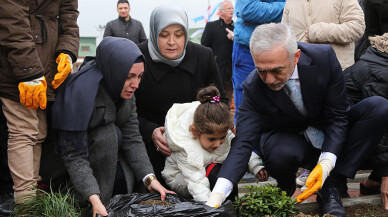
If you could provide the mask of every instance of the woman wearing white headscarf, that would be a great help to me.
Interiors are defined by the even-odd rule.
[[[218,69],[211,49],[189,41],[188,32],[188,18],[186,12],[181,8],[174,5],[162,5],[155,8],[152,12],[150,20],[150,36],[148,40],[138,45],[146,60],[146,65],[145,70],[140,87],[135,93],[139,119],[140,131],[147,148],[147,151],[157,177],[162,180],[160,172],[164,169],[165,157],[171,154],[167,142],[163,137],[165,117],[169,108],[175,103],[183,103],[195,101],[197,92],[200,88],[212,84],[216,85],[223,95],[223,89]]]

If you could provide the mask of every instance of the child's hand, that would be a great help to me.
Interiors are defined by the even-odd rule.
[[[266,169],[264,168],[260,170],[256,175],[257,178],[261,181],[267,181],[268,179],[268,173]]]

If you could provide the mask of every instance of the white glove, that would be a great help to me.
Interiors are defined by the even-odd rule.
[[[211,192],[209,195],[208,201],[206,203],[207,206],[214,207],[218,207],[224,202],[226,198],[224,194],[219,192]]]

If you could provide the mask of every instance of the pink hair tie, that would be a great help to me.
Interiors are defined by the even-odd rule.
[[[220,102],[220,97],[216,96],[212,97],[212,99],[210,101],[211,103]]]

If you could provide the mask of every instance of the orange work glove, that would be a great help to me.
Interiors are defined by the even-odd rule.
[[[19,83],[18,87],[20,94],[20,103],[24,104],[27,109],[33,109],[37,110],[40,106],[41,109],[45,109],[47,104],[47,98],[46,94],[47,88],[47,84],[45,79],[43,75],[41,78],[35,79],[31,81],[21,82]]]
[[[307,189],[296,198],[298,203],[302,202],[317,191],[322,187],[326,179],[329,175],[331,171],[334,167],[334,164],[330,159],[326,158],[322,158],[318,163],[317,165],[312,171],[308,177],[306,181],[306,185]]]
[[[52,82],[52,85],[54,89],[58,88],[60,86],[70,73],[72,69],[72,60],[70,56],[68,54],[60,53],[57,58],[56,61],[57,65],[58,63],[57,70],[58,71],[56,74]]]

